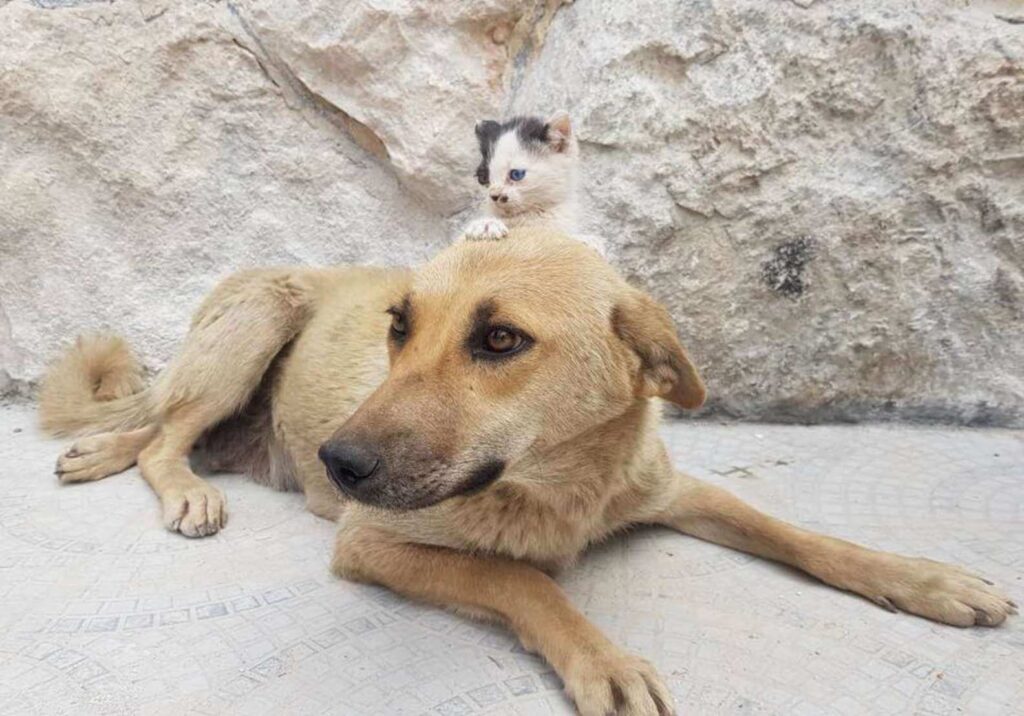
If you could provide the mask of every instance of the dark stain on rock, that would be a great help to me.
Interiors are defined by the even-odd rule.
[[[984,232],[992,233],[1005,228],[1005,222],[1001,211],[981,186],[971,185],[958,190],[956,194],[959,199],[977,211],[979,224]]]
[[[808,287],[803,275],[804,271],[814,254],[814,245],[810,237],[802,237],[775,247],[771,258],[762,263],[761,277],[765,284],[774,291],[792,299],[799,298]]]
[[[980,222],[982,228],[986,233],[991,233],[1005,228],[1005,223],[1000,210],[998,206],[987,199],[979,204]]]
[[[1004,306],[1011,309],[1017,309],[1021,303],[1022,290],[1019,286],[1019,282],[1015,282],[1008,272],[1001,267],[996,269],[993,287],[998,302]]]

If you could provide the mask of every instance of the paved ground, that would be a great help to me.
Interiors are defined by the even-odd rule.
[[[61,488],[51,474],[60,443],[39,438],[29,408],[0,410],[0,713],[53,715],[66,713],[223,714],[563,714],[571,711],[545,664],[521,651],[504,632],[398,599],[384,590],[338,582],[327,573],[332,526],[304,512],[300,497],[259,488],[235,477],[215,478],[228,495],[232,518],[225,533],[197,542],[165,532],[160,526],[154,497],[135,471],[99,483]],[[875,714],[1021,714],[1024,706],[1024,617],[1001,628],[961,630],[887,612],[774,565],[661,530],[644,530],[601,546],[560,579],[577,604],[615,640],[651,658],[670,684],[682,713]],[[1024,437],[1020,432],[879,427],[800,427],[675,424],[664,429],[677,463],[796,523],[889,549],[960,562],[1000,582],[1020,603],[1024,600]]]

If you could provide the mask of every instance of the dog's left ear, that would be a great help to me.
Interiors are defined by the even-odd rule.
[[[641,291],[633,289],[614,308],[612,314],[612,328],[616,335],[627,344],[640,359],[640,371],[637,377],[637,394],[643,397],[661,397],[687,409],[695,409],[704,404],[706,389],[698,373],[678,339],[673,321],[665,308]]]

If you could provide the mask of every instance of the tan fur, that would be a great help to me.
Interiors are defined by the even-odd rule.
[[[952,566],[875,551],[787,525],[754,510],[726,492],[675,471],[657,434],[659,397],[693,408],[704,400],[704,386],[662,307],[620,279],[596,253],[556,233],[517,229],[503,242],[458,243],[417,271],[354,269],[253,271],[223,282],[202,305],[180,354],[152,388],[150,424],[77,444],[61,460],[66,479],[93,479],[124,464],[136,450],[143,475],[161,498],[167,527],[195,537],[216,532],[226,520],[224,497],[188,468],[187,453],[202,439],[226,454],[261,453],[265,469],[282,471],[305,492],[310,510],[340,522],[332,569],[346,578],[383,584],[405,595],[502,622],[553,665],[582,714],[670,714],[672,698],[649,663],[621,651],[574,609],[545,570],[572,562],[589,545],[635,523],[656,523],[798,567],[838,588],[858,593],[882,605],[956,625],[999,625],[1016,607],[984,581]],[[51,375],[42,414],[49,429],[76,430],[123,420],[122,398],[99,403],[94,392],[114,366],[110,347],[79,347]],[[316,451],[321,447],[370,449],[380,458],[369,477],[343,487],[358,500],[345,499],[327,478]],[[499,362],[475,354],[477,327],[511,326],[534,339],[523,351]],[[466,492],[487,465],[504,466],[500,477],[480,491]],[[227,437],[249,432],[244,450],[217,448]],[[404,332],[389,334],[388,307],[402,314]]]
[[[132,429],[146,423],[151,413],[148,394],[142,393],[141,369],[126,343],[120,337],[98,335],[80,337],[75,344],[50,370],[43,384],[40,399],[40,419],[43,429],[54,435],[65,436],[96,432]]]

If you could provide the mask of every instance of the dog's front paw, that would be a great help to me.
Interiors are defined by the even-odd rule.
[[[463,240],[496,240],[504,238],[508,233],[508,228],[506,224],[499,219],[493,218],[484,218],[475,220],[469,223],[463,233]]]
[[[674,713],[674,700],[653,667],[644,659],[615,650],[605,650],[594,653],[581,653],[575,656],[563,677],[566,689],[582,716],[604,716],[608,714],[623,716],[668,716]]]
[[[227,516],[226,501],[221,491],[205,483],[205,481],[183,490],[172,490],[163,495],[163,518],[166,528],[171,531],[176,531],[188,537],[203,537],[215,534],[225,525]]]
[[[913,558],[883,553],[878,556],[877,566],[869,571],[868,584],[856,590],[890,611],[901,610],[947,624],[963,627],[978,625],[985,626],[998,626],[1010,615],[1017,613],[1017,605],[990,582],[958,567],[922,558]]]

